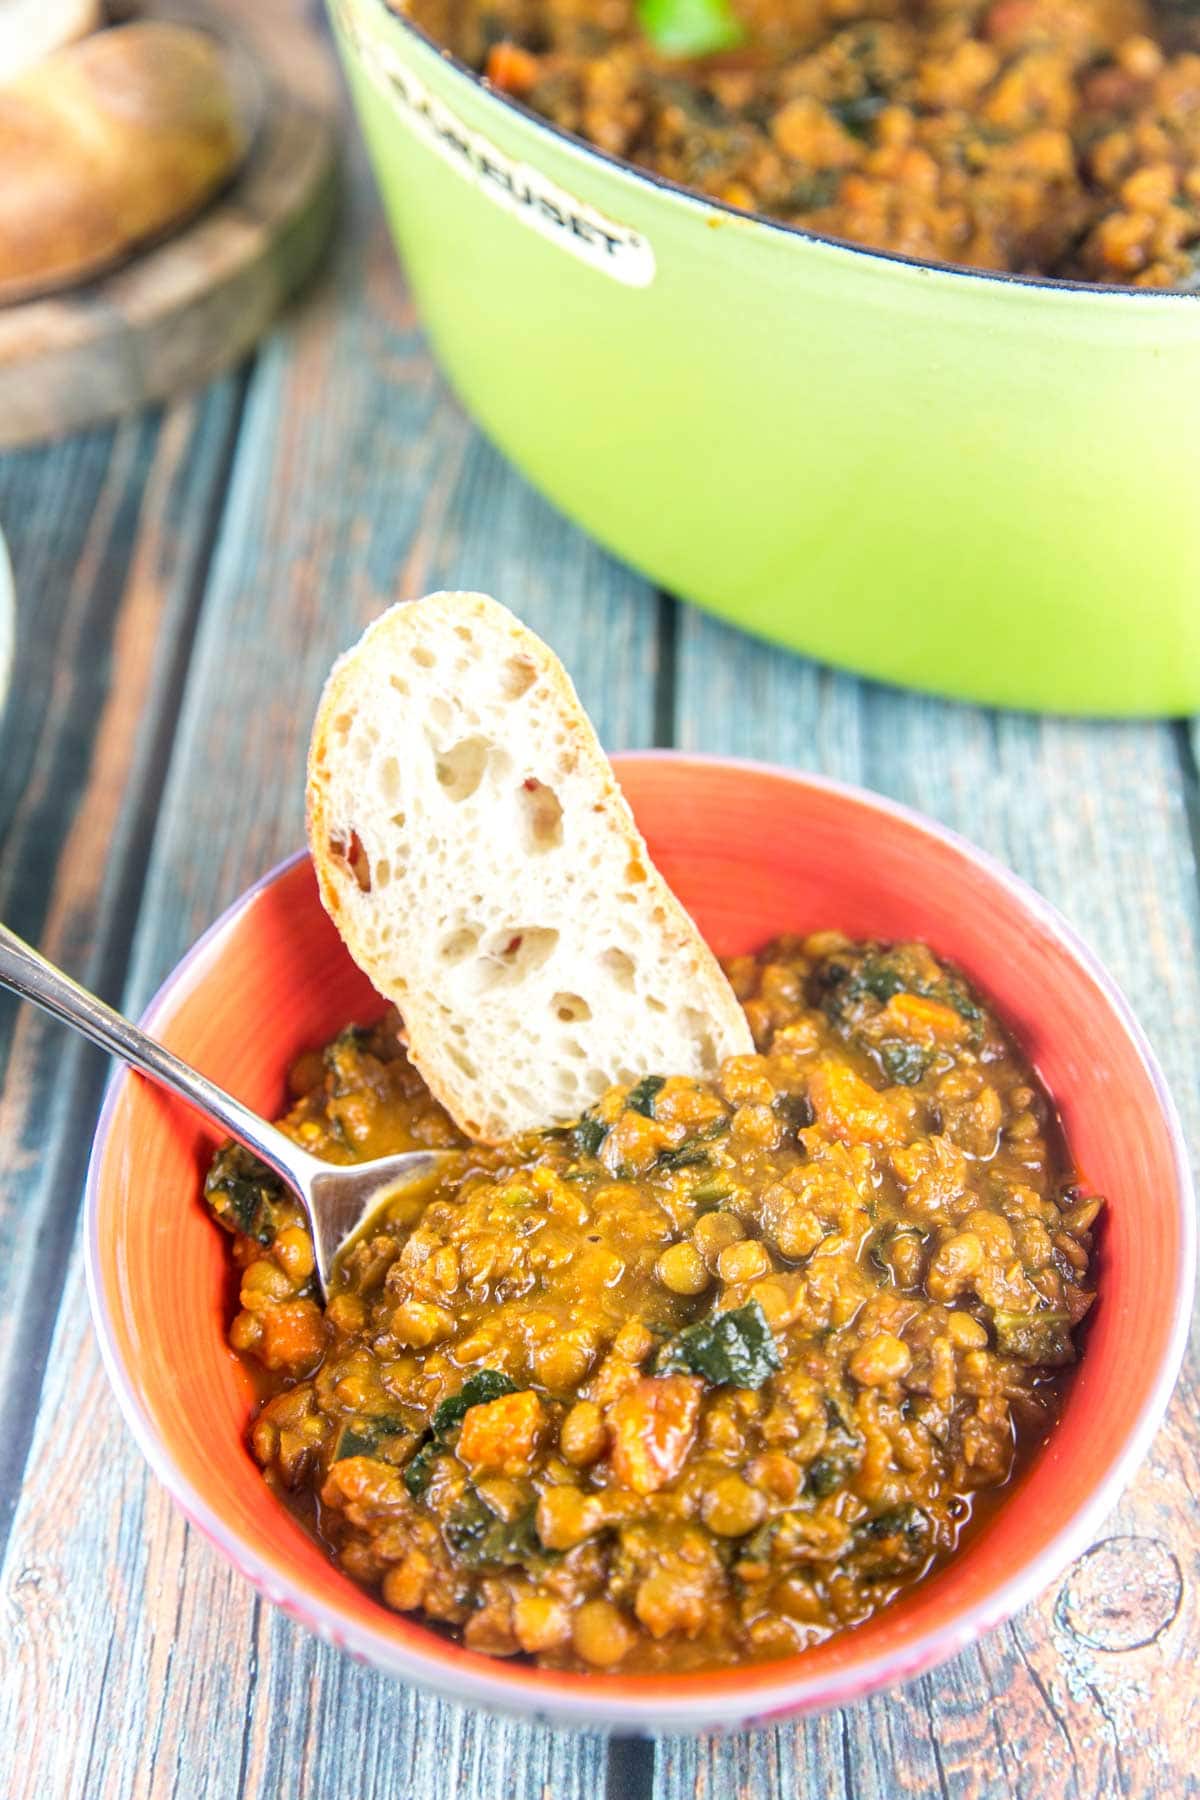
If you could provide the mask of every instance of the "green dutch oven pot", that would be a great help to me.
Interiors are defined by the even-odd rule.
[[[653,581],[766,638],[875,677],[982,702],[1094,714],[1174,714],[1200,709],[1200,296],[998,277],[904,260],[817,238],[698,198],[577,142],[491,90],[378,0],[331,0],[336,35],[392,225],[434,346],[452,382],[487,433],[554,502]]]

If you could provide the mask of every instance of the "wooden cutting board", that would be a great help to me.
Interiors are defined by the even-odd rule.
[[[103,276],[48,297],[0,307],[0,449],[53,439],[85,426],[135,410],[201,382],[245,353],[312,269],[329,235],[335,204],[338,97],[327,50],[321,40],[278,0],[146,0],[141,4],[108,8],[111,17],[155,16],[210,27],[225,44],[239,100],[252,131],[250,150],[229,186],[196,218]]]

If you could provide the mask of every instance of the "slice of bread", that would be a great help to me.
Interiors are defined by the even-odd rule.
[[[709,1075],[724,1057],[754,1048],[745,1017],[716,961],[655,868],[594,731],[558,658],[502,605],[481,594],[443,593],[390,608],[334,667],[319,706],[308,759],[308,836],[324,903],[358,965],[404,1016],[411,1059],[463,1130],[484,1142],[574,1119],[610,1086],[649,1073]]]

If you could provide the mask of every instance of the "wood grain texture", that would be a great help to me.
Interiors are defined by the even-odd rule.
[[[197,217],[113,269],[74,289],[0,308],[0,448],[47,441],[190,389],[241,358],[312,269],[325,245],[335,211],[336,144],[331,83],[317,96],[296,18],[271,5],[259,11],[250,51],[232,9],[216,0],[158,1],[126,10],[126,14],[214,22],[225,39],[231,75],[252,137],[246,158],[230,184]]]
[[[249,881],[301,841],[303,754],[320,684],[334,655],[392,598],[434,587],[488,584],[517,607],[566,659],[608,742],[646,744],[655,729],[656,598],[546,508],[470,429],[432,369],[371,203],[356,208],[332,278],[264,349],[250,384],[146,878],[126,1000],[137,1008],[196,933]],[[325,1800],[444,1795],[591,1797],[605,1786],[604,1745],[479,1717],[408,1692],[324,1649],[255,1597],[175,1514],[121,1426],[97,1365],[76,1255],[54,1337],[39,1420],[0,1584],[8,1629],[0,1654],[0,1739],[33,1745],[18,1775],[20,1796],[318,1794]],[[57,1425],[83,1398],[91,1421],[77,1474],[87,1506],[64,1509]],[[36,1732],[35,1719],[68,1716],[80,1722],[73,1733]]]
[[[1188,734],[1158,725],[1101,725],[983,712],[864,684],[770,650],[682,608],[677,633],[676,727],[681,745],[768,759],[867,784],[946,822],[1003,858],[1058,904],[1117,977],[1156,1045],[1193,1144],[1200,1140],[1200,1063],[1194,1023],[1200,1012],[1200,897],[1189,817],[1194,769],[1181,754]],[[1092,1573],[1083,1558],[1060,1587],[950,1666],[906,1688],[826,1719],[750,1737],[662,1744],[656,1763],[655,1800],[718,1795],[881,1796],[1023,1797],[1175,1796],[1200,1792],[1193,1746],[1200,1723],[1200,1693],[1194,1668],[1200,1633],[1198,1368],[1195,1342],[1168,1420],[1129,1495],[1100,1533],[1104,1562]],[[1114,1588],[1123,1596],[1115,1619],[1108,1617]]]
[[[110,998],[119,991],[161,778],[162,747],[171,737],[180,669],[188,654],[212,501],[221,488],[240,405],[240,382],[231,381],[165,417],[80,439],[63,454],[29,453],[0,462],[0,510],[13,553],[18,599],[17,653],[10,704],[0,727],[0,916]],[[0,1542],[12,1509],[74,1215],[105,1060],[53,1023],[0,995],[0,1370],[0,1406],[9,1425],[8,1452],[0,1469]]]

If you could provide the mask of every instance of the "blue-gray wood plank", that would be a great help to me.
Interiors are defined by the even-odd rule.
[[[190,940],[243,885],[300,841],[303,750],[319,685],[331,659],[388,600],[444,584],[496,591],[556,646],[611,748],[659,742],[752,755],[862,781],[932,812],[996,851],[1060,903],[1124,984],[1164,1058],[1194,1142],[1199,1124],[1195,738],[1188,726],[1105,726],[999,716],[889,692],[766,648],[650,592],[543,504],[469,426],[434,371],[356,160],[340,252],[328,277],[262,348],[251,371],[157,417],[0,463],[0,514],[11,533],[23,598],[17,692],[0,735],[0,913],[102,988],[138,1008]],[[143,1468],[109,1397],[89,1329],[73,1223],[102,1064],[47,1025],[0,1002],[0,1399],[7,1428],[0,1510],[0,1744],[20,1747],[6,1788],[16,1797],[315,1795],[322,1800],[489,1796],[544,1800],[820,1796],[1171,1796],[1200,1792],[1190,1748],[1199,1728],[1196,1506],[1200,1485],[1193,1360],[1152,1459],[1104,1536],[1122,1538],[1115,1566],[1135,1585],[1147,1543],[1176,1558],[1184,1581],[1180,1613],[1151,1643],[1102,1652],[1089,1647],[1053,1594],[949,1667],[897,1693],[818,1720],[739,1737],[622,1747],[487,1718],[401,1689],[318,1645],[255,1598],[178,1516]]]

